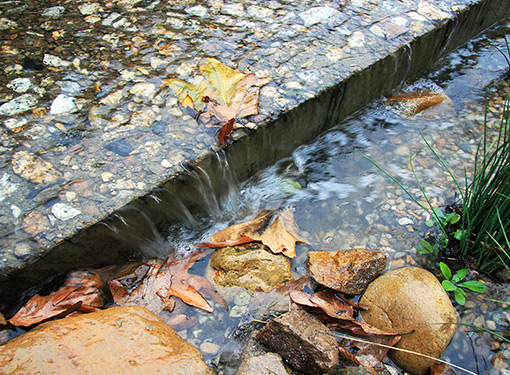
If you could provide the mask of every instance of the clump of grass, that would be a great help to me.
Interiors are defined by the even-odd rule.
[[[420,253],[432,254],[438,258],[451,257],[466,259],[474,259],[474,267],[483,272],[492,273],[505,267],[510,273],[510,223],[510,197],[510,101],[506,100],[503,105],[502,118],[498,135],[494,141],[489,143],[489,131],[487,113],[486,109],[483,138],[479,145],[475,156],[474,171],[471,180],[465,172],[465,189],[461,188],[456,178],[443,160],[420,132],[422,138],[452,178],[462,199],[461,204],[447,207],[446,213],[433,207],[414,169],[413,161],[416,154],[410,156],[410,168],[428,206],[428,208],[417,199],[397,180],[366,155],[361,154],[403,189],[409,197],[427,212],[430,216],[431,220],[426,223],[430,226],[435,225],[440,231],[439,243],[434,243],[423,239],[419,249]]]
[[[510,101],[504,101],[501,125],[496,140],[489,144],[488,139],[487,112],[485,117],[484,136],[478,147],[475,158],[473,177],[472,181],[468,185],[466,176],[466,187],[463,194],[461,221],[462,233],[456,237],[460,240],[459,256],[463,258],[470,256],[476,260],[478,269],[485,272],[491,273],[503,267],[509,270],[510,264],[510,253],[508,240],[510,235],[510,177]]]

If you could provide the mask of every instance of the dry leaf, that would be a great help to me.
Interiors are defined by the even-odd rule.
[[[77,310],[84,312],[96,311],[96,308],[103,306],[102,293],[103,281],[97,273],[89,271],[77,271],[70,274],[60,289],[46,296],[35,295],[8,321],[15,326],[29,326],[50,319],[63,317]]]
[[[430,375],[456,375],[457,373],[454,368],[450,366],[445,363],[441,362],[431,366],[430,369]]]
[[[195,246],[200,247],[206,247],[213,248],[224,247],[258,241],[262,242],[265,245],[274,253],[282,253],[291,258],[295,257],[295,246],[296,242],[309,243],[298,235],[298,229],[295,223],[292,210],[288,208],[281,211],[269,211],[265,210],[260,213],[253,220],[232,226],[211,236],[211,241],[201,244]]]
[[[213,311],[203,296],[210,298],[226,307],[226,305],[224,301],[207,279],[197,275],[188,274],[187,270],[198,260],[210,253],[210,251],[198,251],[185,258],[172,258],[149,265],[149,269],[144,275],[134,290],[130,291],[125,287],[119,279],[110,281],[109,284],[115,304],[123,305],[136,304],[147,308],[152,311],[156,312],[162,309],[168,311],[172,311],[175,303],[171,298],[173,296],[180,298],[185,303],[202,309],[209,312]]]
[[[5,325],[7,324],[7,320],[6,322],[5,318],[1,312],[0,313],[0,325]]]
[[[352,307],[344,303],[334,292],[329,290],[320,292],[313,294],[309,294],[298,290],[294,290],[289,293],[292,300],[296,303],[312,307],[317,307],[324,311],[329,316],[335,318],[353,319],[354,311]]]
[[[313,308],[312,312],[323,321],[331,329],[367,337],[366,341],[383,344],[387,346],[393,346],[399,341],[401,336],[383,331],[377,328],[371,326],[366,323],[358,321],[354,318],[353,304],[344,300],[343,295],[334,292],[330,290],[321,291],[314,294],[310,294],[297,290],[291,290],[289,295],[293,302]],[[364,343],[350,339],[338,348],[346,359],[363,366],[373,368],[383,360],[389,350],[390,349],[368,343]],[[317,309],[321,309],[319,313]]]

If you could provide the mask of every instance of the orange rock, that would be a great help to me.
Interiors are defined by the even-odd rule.
[[[386,103],[390,105],[406,116],[413,116],[419,113],[427,110],[433,107],[437,106],[445,101],[452,102],[444,93],[431,91],[432,90],[419,90],[415,92],[398,94],[387,99]]]
[[[386,256],[380,252],[373,252],[361,249],[351,249],[331,252],[327,251],[316,251],[309,253],[307,261],[307,268],[310,275],[316,282],[327,287],[344,293],[353,294],[361,294],[369,283],[373,280],[385,269],[387,262]]]
[[[88,314],[47,322],[24,334],[9,341],[0,347],[0,366],[2,374],[153,374],[160,373],[176,375],[201,374],[215,374],[206,365],[199,351],[180,337],[176,332],[148,310],[137,306],[116,307]]]

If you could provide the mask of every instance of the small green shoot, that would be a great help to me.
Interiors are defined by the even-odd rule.
[[[473,280],[463,281],[466,277],[468,273],[468,270],[464,268],[459,270],[453,275],[448,265],[440,261],[440,269],[442,273],[445,278],[442,282],[443,288],[448,292],[453,292],[456,302],[461,305],[464,305],[466,301],[466,289],[478,293],[485,293],[488,291],[488,287],[484,284],[477,280]]]

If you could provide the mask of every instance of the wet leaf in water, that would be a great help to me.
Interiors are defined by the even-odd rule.
[[[208,280],[201,276],[189,274],[188,269],[198,260],[210,253],[210,251],[197,251],[187,257],[181,258],[174,258],[170,257],[163,261],[150,265],[149,269],[137,287],[129,292],[119,279],[113,280],[108,283],[110,287],[115,304],[124,305],[136,304],[147,308],[155,312],[162,310],[172,311],[175,303],[171,298],[173,296],[180,298],[185,303],[202,309],[209,312],[214,311],[204,298],[204,296],[209,298],[227,307],[221,296],[216,292],[213,286]]]
[[[217,137],[219,142],[223,145],[227,144],[226,143],[230,138],[230,136],[233,130],[234,120],[236,119],[232,118],[224,125],[221,128],[218,133]]]
[[[296,242],[309,243],[298,235],[299,230],[295,222],[293,212],[288,208],[280,211],[271,211],[265,210],[260,213],[253,220],[232,226],[211,236],[211,241],[197,245],[197,247],[205,247],[214,248],[232,246],[232,244],[241,244],[258,241],[262,242],[265,245],[274,253],[282,253],[291,258],[295,257],[295,246]]]
[[[102,292],[101,290],[104,284],[101,278],[97,273],[90,271],[77,271],[69,274],[66,280],[61,288],[47,296],[34,295],[12,318],[7,321],[16,326],[29,326],[51,319],[63,317],[75,311],[84,312],[92,312],[103,306]]]
[[[244,74],[227,66],[214,58],[210,58],[198,68],[203,78],[198,84],[193,84],[177,79],[164,79],[164,84],[168,86],[177,94],[179,102],[186,108],[193,108],[199,113],[198,118],[199,122],[206,126],[222,126],[217,139],[224,145],[233,129],[236,120],[251,115],[257,114],[260,88],[270,82],[270,78],[259,78],[252,74]]]

